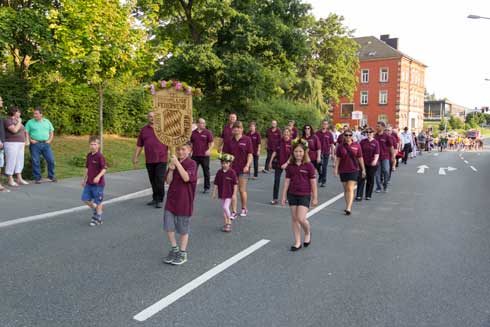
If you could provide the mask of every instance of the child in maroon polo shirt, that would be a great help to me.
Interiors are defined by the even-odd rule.
[[[103,205],[102,205],[104,194],[105,181],[104,177],[107,168],[105,158],[100,152],[100,139],[94,136],[89,138],[90,150],[86,157],[86,172],[81,183],[84,188],[81,199],[93,210],[92,220],[91,218],[90,226],[97,226],[102,224],[102,217]]]
[[[260,133],[256,131],[256,122],[251,121],[249,125],[249,131],[246,135],[250,138],[252,142],[253,152],[253,157],[254,175],[251,179],[257,179],[258,175],[258,168],[259,160],[261,145],[261,137]]]
[[[164,262],[175,265],[180,265],[184,263],[188,260],[187,247],[190,229],[190,225],[197,182],[197,166],[196,162],[189,158],[191,147],[189,142],[177,148],[177,156],[172,154],[166,181],[169,185],[164,213],[164,229],[167,233],[167,236],[172,248],[166,258],[164,258]],[[180,249],[177,243],[175,233],[176,231],[180,236]]]
[[[219,170],[216,175],[214,181],[215,186],[213,192],[212,198],[215,199],[217,194],[221,202],[223,210],[224,216],[224,225],[222,229],[223,232],[232,232],[231,223],[232,217],[230,209],[231,202],[233,197],[236,197],[237,193],[238,178],[235,171],[231,167],[231,163],[234,159],[232,155],[228,154],[224,154],[220,156],[222,169]]]
[[[318,205],[318,199],[316,177],[316,171],[308,156],[308,141],[303,139],[293,141],[293,152],[286,170],[286,178],[283,189],[281,203],[284,207],[287,198],[291,210],[292,226],[294,237],[294,244],[291,248],[291,251],[298,251],[302,246],[307,247],[311,244],[311,228],[306,216],[310,206],[310,200],[312,206]],[[303,246],[301,243],[301,228],[304,232],[304,239]]]

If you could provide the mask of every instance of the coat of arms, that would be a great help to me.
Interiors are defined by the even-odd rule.
[[[180,92],[174,89],[164,89],[156,91],[153,95],[154,125],[154,131],[156,136],[161,143],[165,144],[172,150],[188,141],[192,132],[192,95],[184,92]]]

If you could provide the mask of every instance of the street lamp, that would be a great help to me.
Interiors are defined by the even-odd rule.
[[[486,19],[490,20],[490,17],[487,17],[476,15],[471,14],[467,16],[467,18],[472,19]]]

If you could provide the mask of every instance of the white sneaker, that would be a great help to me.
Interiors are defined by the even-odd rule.
[[[246,217],[248,213],[248,210],[246,209],[242,209],[240,215],[242,217]]]

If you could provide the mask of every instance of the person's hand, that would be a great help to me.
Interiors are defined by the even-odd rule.
[[[317,198],[313,198],[311,202],[311,206],[314,207],[316,207],[318,204],[318,200]]]
[[[205,156],[210,156],[211,151],[208,149],[207,151],[206,149]]]
[[[256,155],[259,156],[260,156],[260,151],[257,151]]]
[[[37,144],[38,142],[38,141],[31,139],[30,142],[32,144]]]
[[[285,197],[281,197],[281,201],[280,202],[281,206],[285,206],[286,204],[286,198]]]
[[[17,117],[16,120],[17,120],[17,124],[21,124],[22,122],[22,118],[21,117]]]
[[[178,164],[179,162],[178,158],[174,155],[171,155],[171,164],[175,165],[174,166]]]
[[[333,174],[336,178],[338,175],[338,170],[336,169],[335,168]]]
[[[244,173],[247,174],[249,173],[250,169],[251,168],[247,165],[246,165],[243,170]]]
[[[86,178],[82,179],[81,184],[82,187],[85,187],[86,183],[86,179],[84,179]]]
[[[53,141],[49,140],[45,142],[47,143],[45,144],[49,144]]]
[[[137,168],[138,166],[139,160],[137,157],[133,159],[133,164],[134,168]]]
[[[0,149],[3,149],[4,147],[3,143],[1,141],[0,143]]]
[[[212,199],[215,200],[216,198],[216,192],[213,192],[212,195]]]
[[[366,176],[366,171],[364,170],[362,170],[362,178],[364,179]]]
[[[287,162],[281,166],[281,170],[282,168],[283,170],[287,168],[288,164]]]
[[[321,163],[321,159],[319,157],[317,160],[317,164],[320,164]]]
[[[268,170],[272,170],[272,163],[269,163]]]
[[[377,160],[373,160],[372,164],[373,168],[375,166],[377,166],[378,161]]]
[[[95,183],[93,184],[98,184],[100,181],[100,177],[98,176],[96,176],[93,181]]]
[[[169,168],[169,170],[173,171],[174,169],[175,171],[176,167],[173,163],[171,163],[168,168]]]

